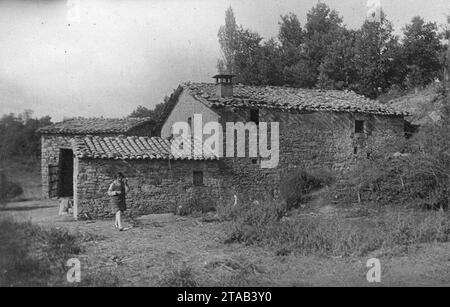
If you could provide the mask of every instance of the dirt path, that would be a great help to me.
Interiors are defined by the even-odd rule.
[[[118,232],[113,226],[113,221],[76,221],[69,217],[58,217],[58,203],[54,201],[30,201],[9,204],[0,212],[0,216],[12,216],[18,220],[28,220],[46,227],[59,227],[75,232],[93,233],[101,239],[86,244],[86,253],[80,256],[83,268],[90,270],[108,270],[120,277],[121,285],[134,286],[152,286],[157,285],[161,277],[184,264],[192,268],[196,274],[196,278],[201,285],[224,285],[230,277],[239,273],[242,267],[252,268],[251,273],[241,277],[250,285],[287,286],[375,286],[366,281],[366,261],[371,257],[334,258],[287,256],[276,256],[273,251],[263,248],[238,244],[224,244],[226,223],[204,223],[194,218],[186,218],[170,215],[152,215],[139,218],[136,227],[124,232]],[[382,283],[377,285],[411,286],[416,285],[439,286],[450,286],[450,244],[434,244],[423,246],[416,251],[405,256],[381,257],[382,273]]]

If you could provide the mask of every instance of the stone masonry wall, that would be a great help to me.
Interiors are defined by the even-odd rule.
[[[42,135],[41,138],[41,165],[42,187],[42,194],[44,198],[49,198],[49,165],[59,165],[60,151],[61,148],[72,149],[71,141],[72,137],[68,136]]]
[[[126,214],[135,216],[145,214],[175,212],[178,206],[194,196],[201,198],[207,201],[216,202],[224,198],[227,190],[223,184],[223,176],[219,170],[219,161],[173,161],[161,160],[135,160],[127,161],[92,159],[77,159],[75,166],[77,172],[76,189],[74,197],[76,210],[80,219],[86,218],[86,214],[93,218],[103,218],[110,217],[113,213],[110,208],[110,198],[106,193],[117,172],[123,172],[128,179],[130,190],[126,197],[127,209]],[[194,170],[203,172],[203,180],[204,186],[193,186],[193,174]]]
[[[221,168],[227,171],[227,184],[235,188],[247,198],[278,198],[282,175],[290,171],[303,168],[309,171],[325,169],[334,173],[338,180],[342,180],[358,159],[363,159],[367,158],[368,151],[379,145],[386,144],[390,139],[403,138],[403,118],[359,114],[322,112],[316,112],[305,114],[282,112],[267,110],[259,110],[260,122],[279,122],[279,130],[280,134],[279,143],[280,148],[278,168],[272,169],[260,169],[260,159],[242,158],[224,158],[221,162]],[[221,122],[224,127],[226,122],[249,121],[250,113],[248,109],[222,109],[218,112],[221,116]],[[355,120],[364,120],[364,133],[355,133]]]
[[[71,140],[78,137],[83,137],[86,135],[78,135],[68,134],[64,135],[52,134],[43,134],[41,137],[41,166],[42,188],[42,194],[44,198],[49,198],[49,172],[48,165],[59,165],[60,153],[60,149],[72,149],[72,145]],[[141,136],[146,136],[151,137],[154,127],[154,123],[147,123],[130,130],[126,135]],[[101,134],[105,137],[110,137],[117,136],[120,134]]]

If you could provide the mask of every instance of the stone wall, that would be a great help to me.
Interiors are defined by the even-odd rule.
[[[71,136],[53,135],[41,135],[41,165],[42,187],[42,194],[44,198],[53,197],[57,195],[50,195],[49,192],[51,188],[49,185],[50,179],[49,169],[49,165],[58,166],[60,157],[60,149],[72,149]],[[57,182],[53,181],[53,184],[57,184]]]
[[[106,193],[109,186],[118,170],[128,177],[132,189],[126,198],[129,206],[128,214],[136,215],[161,212],[173,212],[181,204],[191,197],[203,197],[215,203],[225,200],[230,201],[234,195],[249,199],[273,198],[279,200],[281,179],[285,173],[302,168],[308,171],[325,169],[335,173],[336,177],[342,180],[358,159],[366,159],[370,152],[391,141],[405,137],[403,118],[360,114],[324,112],[294,113],[262,109],[259,113],[260,122],[279,122],[280,137],[279,166],[272,169],[262,169],[260,166],[261,158],[223,158],[219,161],[170,161],[163,160],[125,161],[90,159],[74,159],[74,200],[76,204],[75,213],[82,218],[86,214],[94,218],[108,217],[112,214],[109,204],[110,200]],[[71,148],[71,139],[75,136],[55,136],[43,135],[42,140],[42,172],[44,196],[48,197],[48,164],[59,165],[59,148]],[[247,122],[250,118],[250,109],[215,109],[220,116],[220,121],[225,128],[225,122]],[[193,187],[193,170],[202,170],[204,177],[204,187]],[[364,132],[355,133],[355,120],[364,120]],[[195,114],[192,108],[192,113],[184,112],[185,120]]]
[[[112,216],[110,205],[110,198],[106,193],[117,172],[123,172],[127,178],[131,189],[127,195],[126,200],[128,209],[125,215],[140,215],[145,214],[175,212],[178,206],[185,203],[194,196],[214,203],[211,205],[217,205],[217,202],[225,198],[232,199],[224,184],[223,176],[220,171],[218,161],[174,161],[160,160],[133,160],[127,161],[92,159],[77,159],[75,164],[76,180],[76,187],[74,198],[76,210],[80,219],[86,218],[86,214],[93,218],[104,218]],[[203,180],[204,186],[193,186],[193,174],[194,170],[203,172]]]
[[[183,121],[187,123],[190,116],[193,120],[193,114],[202,114],[203,126],[208,122],[213,121],[217,122],[219,118],[218,114],[202,103],[196,100],[190,95],[183,90],[179,98],[179,102],[175,106],[163,125],[161,131],[161,137],[166,138],[172,135],[172,127],[175,122]]]
[[[241,158],[224,158],[221,162],[222,168],[228,172],[227,181],[230,186],[234,187],[248,198],[279,197],[279,189],[283,175],[297,169],[305,169],[309,171],[319,171],[324,170],[333,174],[339,180],[345,180],[345,175],[356,163],[358,159],[366,159],[371,150],[376,150],[377,146],[382,146],[392,140],[404,138],[403,118],[360,114],[324,112],[300,113],[281,112],[269,110],[260,110],[260,122],[279,122],[279,163],[276,169],[263,169],[259,167],[261,159]],[[232,110],[225,108],[218,111],[221,116],[221,122],[224,127],[226,122],[247,122],[250,118],[250,111],[246,109],[236,109]],[[355,133],[355,120],[364,120],[364,133]]]
[[[51,195],[50,190],[49,182],[53,182],[53,185],[57,185],[58,178],[52,181],[49,172],[49,165],[57,167],[60,162],[60,149],[72,149],[72,139],[85,137],[85,135],[64,134],[43,134],[41,137],[41,166],[42,188],[42,194],[44,198],[54,197],[58,195]],[[145,123],[134,128],[124,135],[137,136],[152,136],[152,132],[155,124],[151,123]],[[112,137],[117,136],[120,134],[102,134],[103,137]]]

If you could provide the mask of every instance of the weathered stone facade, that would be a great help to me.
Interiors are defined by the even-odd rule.
[[[58,196],[57,195],[58,178],[51,178],[51,176],[58,176],[55,174],[50,174],[52,167],[57,168],[60,163],[60,149],[72,149],[72,145],[71,141],[75,136],[53,135],[41,135],[41,167],[42,189],[42,194],[44,198],[54,197]]]
[[[118,172],[123,172],[128,179],[130,190],[126,197],[127,209],[126,214],[133,216],[152,213],[159,213],[176,212],[177,208],[193,197],[198,197],[216,202],[220,200],[227,191],[224,186],[224,180],[219,167],[219,161],[179,161],[157,160],[135,160],[129,161],[76,158],[75,169],[76,176],[75,183],[76,188],[74,196],[74,201],[77,213],[80,218],[90,217],[97,218],[110,217],[113,213],[110,208],[110,198],[107,194],[108,187],[114,179],[114,175]],[[193,171],[201,171],[203,175],[203,186],[193,186]]]
[[[86,155],[74,154],[73,169],[74,216],[81,218],[102,218],[111,216],[110,199],[106,192],[116,173],[121,171],[128,178],[131,190],[127,195],[128,215],[136,215],[176,211],[179,205],[194,197],[201,198],[214,204],[232,201],[234,195],[251,199],[271,198],[280,200],[280,187],[283,175],[300,168],[308,171],[323,170],[333,172],[338,180],[343,180],[359,159],[365,159],[379,146],[404,137],[404,121],[401,115],[371,104],[366,105],[367,112],[359,111],[350,112],[348,108],[358,110],[359,104],[342,102],[347,94],[337,98],[343,111],[326,109],[333,104],[327,99],[318,106],[326,110],[309,110],[288,108],[288,104],[259,107],[247,106],[248,100],[242,98],[244,88],[240,87],[242,100],[218,100],[202,93],[202,102],[182,88],[171,99],[177,99],[161,130],[161,137],[153,145],[137,138],[121,139],[120,144],[113,140],[103,140],[104,149],[85,135],[43,134],[42,139],[42,172],[44,196],[49,196],[55,183],[49,171],[49,165],[60,165],[60,149],[75,149],[78,138],[84,138],[91,151]],[[249,123],[256,109],[259,122],[279,122],[279,162],[275,168],[261,168],[261,157],[222,157],[218,160],[190,159],[179,160],[170,158],[170,149],[164,149],[165,154],[159,155],[161,146],[171,134],[171,127],[174,122],[192,120],[195,114],[202,114],[204,126],[208,121],[218,121],[226,134],[226,123]],[[145,135],[150,129],[139,125],[139,129],[130,129],[126,134],[130,136]],[[194,185],[194,172],[202,172],[203,185]],[[281,91],[291,99],[291,89],[268,89],[274,95]],[[317,95],[322,100],[323,92],[308,93],[305,99],[309,101]],[[227,146],[225,133],[224,138],[224,153]],[[235,103],[239,106],[229,106],[225,103]],[[269,129],[268,144],[272,135]],[[230,146],[237,147],[237,140]],[[245,143],[248,150],[248,134]],[[262,95],[266,89],[260,89]]]
[[[251,158],[223,158],[221,162],[223,169],[228,170],[228,181],[230,186],[236,187],[239,192],[257,198],[262,196],[278,198],[280,180],[283,174],[295,169],[316,170],[325,170],[333,172],[338,180],[343,180],[347,172],[354,166],[358,159],[366,159],[372,150],[392,140],[401,140],[404,136],[404,122],[401,117],[379,116],[375,115],[329,112],[294,113],[269,110],[260,110],[260,122],[279,122],[279,162],[278,167],[271,169],[261,169],[260,164],[260,159],[256,160]],[[221,122],[224,128],[226,122],[248,122],[250,115],[248,109],[232,110],[225,108],[217,111],[221,117]],[[355,120],[364,121],[364,133],[355,133]]]
[[[294,169],[319,170],[324,169],[335,174],[338,180],[344,180],[345,174],[354,166],[358,159],[366,159],[372,150],[378,146],[385,144],[392,139],[402,139],[404,135],[404,121],[403,116],[395,113],[391,114],[380,107],[380,113],[374,106],[369,103],[366,112],[351,112],[345,107],[345,111],[329,111],[325,110],[307,111],[282,109],[276,105],[270,108],[264,107],[251,107],[251,103],[246,100],[237,100],[236,104],[240,105],[249,104],[249,106],[226,106],[235,103],[233,97],[223,99],[214,97],[209,84],[189,85],[185,86],[166,121],[161,136],[169,137],[170,125],[177,121],[183,121],[187,122],[197,114],[202,114],[203,126],[209,121],[217,121],[221,124],[224,135],[223,139],[224,143],[223,151],[225,154],[227,143],[226,126],[227,122],[238,123],[247,123],[251,121],[251,110],[257,110],[260,122],[279,122],[279,163],[277,167],[272,169],[264,169],[260,167],[261,158],[231,158],[225,157],[221,159],[222,176],[226,177],[226,183],[229,188],[239,194],[244,194],[248,197],[279,197],[279,186],[282,175]],[[290,98],[291,89],[268,89],[269,93],[279,91]],[[189,88],[205,88],[206,92],[195,94]],[[240,86],[239,98],[243,98],[245,86]],[[362,124],[362,131],[356,131],[357,120]],[[251,88],[252,92],[265,92],[265,89]],[[312,92],[311,101],[315,95],[322,96],[323,92]],[[248,133],[245,142],[248,154]],[[237,139],[232,146],[237,147]],[[364,99],[358,102],[365,103]]]
[[[120,129],[116,128],[122,123],[127,123],[127,119],[99,119],[100,127],[95,127],[96,119],[80,119],[79,123],[76,119],[71,119],[65,128],[65,122],[57,123],[48,127],[40,128],[41,138],[41,167],[42,189],[42,196],[45,198],[60,196],[58,194],[59,178],[58,174],[61,163],[61,150],[66,149],[73,150],[73,141],[78,138],[81,138],[89,134],[93,134],[105,136],[129,135],[144,136],[151,136],[154,124],[150,121],[143,120],[133,120],[138,123],[133,122],[126,127]],[[99,133],[98,129],[102,129]]]

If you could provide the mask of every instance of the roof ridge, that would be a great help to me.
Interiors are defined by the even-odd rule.
[[[313,88],[314,89],[268,85],[245,85],[239,84],[234,86],[233,97],[221,98],[216,96],[214,83],[200,83],[184,83],[184,86],[188,88],[190,94],[197,100],[212,108],[216,107],[267,108],[275,108],[284,111],[321,111],[355,113],[362,113],[375,115],[398,116],[407,116],[408,112],[395,109],[388,105],[362,95],[348,89],[344,90],[331,89],[333,90]]]
[[[112,118],[107,118],[101,117],[97,118],[93,117],[93,118],[78,117],[76,118],[66,119],[41,128],[37,130],[39,133],[58,134],[78,134],[82,135],[93,134],[112,134],[125,133],[143,124],[149,123],[150,124],[155,124],[153,119],[149,117],[134,117]]]

